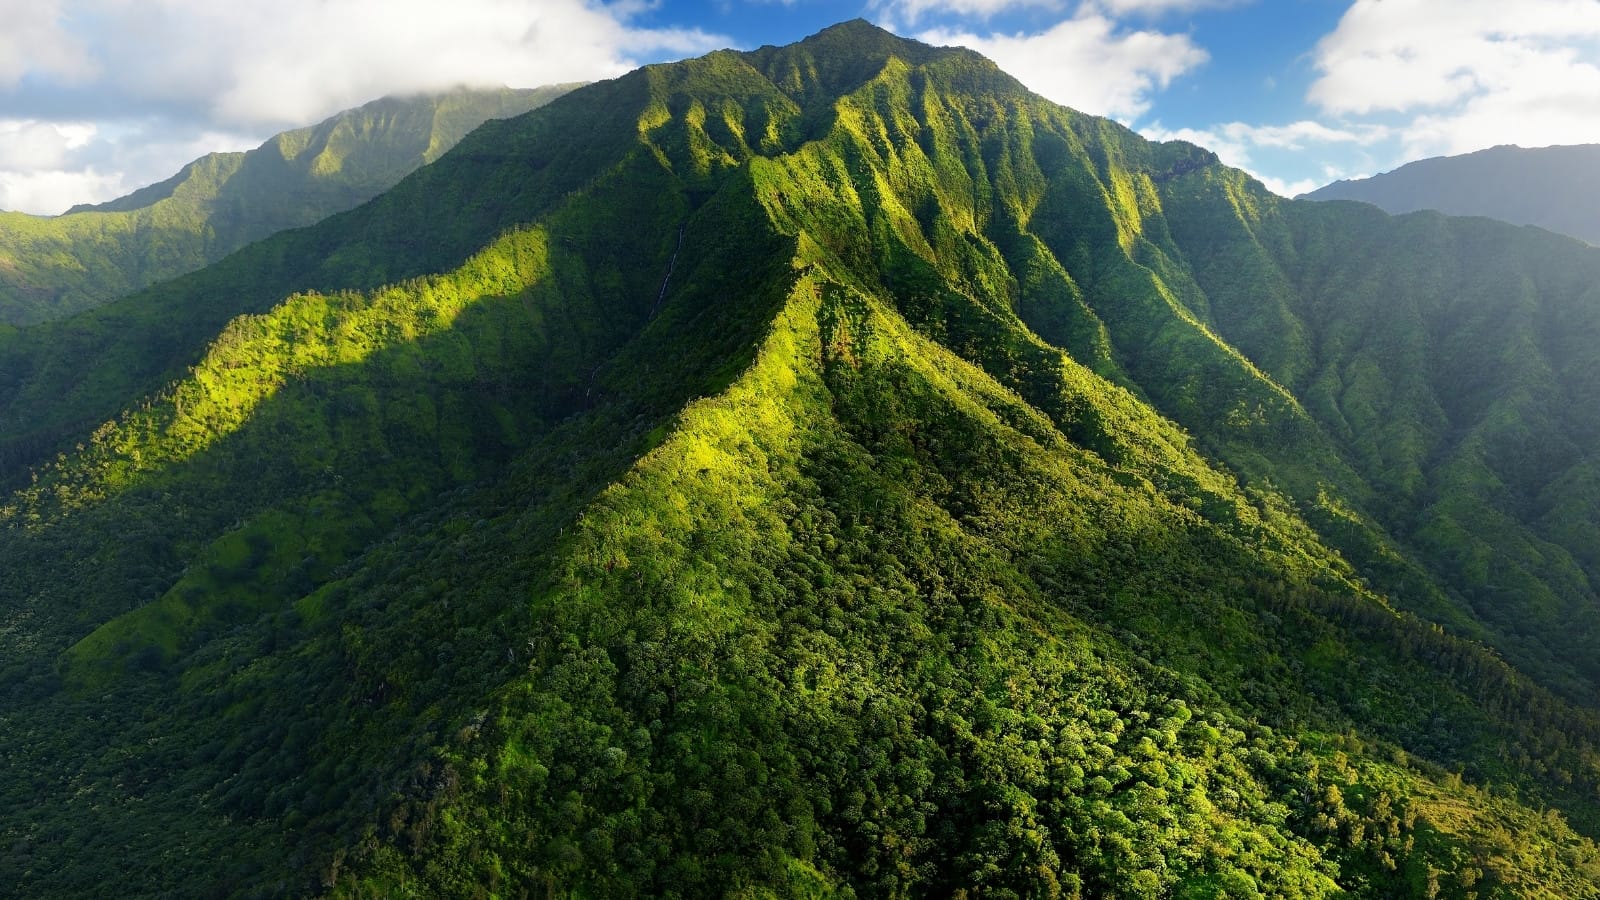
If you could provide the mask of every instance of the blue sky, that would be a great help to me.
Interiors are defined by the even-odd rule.
[[[721,48],[792,42],[842,19],[862,17],[909,37],[974,47],[1051,100],[1121,121],[1153,139],[1182,138],[1206,145],[1281,193],[1294,194],[1338,178],[1383,172],[1409,160],[1509,143],[1525,146],[1600,142],[1600,0],[800,0],[180,0],[0,0],[0,208],[53,215],[73,203],[106,200],[167,176],[205,151],[251,148],[275,132],[311,122],[382,95],[473,84],[530,85],[611,77],[642,63],[673,59]]]

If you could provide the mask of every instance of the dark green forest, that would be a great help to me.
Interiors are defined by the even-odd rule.
[[[213,153],[194,161],[167,180],[102,204],[76,206],[56,218],[0,211],[0,323],[23,325],[61,318],[216,262],[242,247],[283,230],[305,226],[370,200],[422,165],[435,160],[483,121],[522,114],[570,90],[574,84],[532,89],[459,89],[441,94],[384,98],[336,115],[316,125],[279,134],[251,152]]]
[[[647,67],[481,128],[371,202],[94,309],[0,334],[0,881],[23,896],[230,897],[1600,897],[1600,511],[1600,249],[1500,223],[1284,199],[1190,143],[1150,143],[1116,124],[1047,103],[975,53],[905,41],[858,20],[790,45]]]

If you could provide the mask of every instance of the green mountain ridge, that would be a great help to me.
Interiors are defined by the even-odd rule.
[[[216,266],[59,322],[0,333],[0,479],[13,487],[0,506],[0,754],[15,773],[0,799],[0,877],[29,895],[224,896],[1596,896],[1600,875],[1600,714],[1595,707],[1594,411],[1580,400],[1593,377],[1600,251],[1496,223],[1283,200],[1194,145],[1148,143],[1117,124],[1050,105],[970,51],[927,47],[853,21],[792,45],[647,67],[481,129],[367,205],[247,248]]]
[[[384,98],[335,115],[316,125],[279,134],[250,152],[210,154],[187,165],[171,178],[106,203],[77,205],[55,218],[0,211],[0,320],[19,326],[63,317],[215,262],[247,244],[283,230],[308,225],[381,194],[415,168],[432,161],[485,120],[521,114],[575,87],[559,85],[535,89],[462,89],[430,95]]]
[[[1600,144],[1536,147],[1501,146],[1460,155],[1419,160],[1369,178],[1338,181],[1301,196],[1305,199],[1324,200],[1342,199],[1369,202],[1395,215],[1428,209],[1459,216],[1487,216],[1520,225],[1534,225],[1600,246],[1600,218],[1594,211],[1600,204]]]

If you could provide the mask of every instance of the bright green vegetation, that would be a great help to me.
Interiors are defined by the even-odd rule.
[[[1433,210],[1454,215],[1490,217],[1521,225],[1535,225],[1600,246],[1600,144],[1533,148],[1501,146],[1462,155],[1421,160],[1369,178],[1335,182],[1303,196],[1308,199],[1323,200],[1346,199],[1372,203],[1392,213]]]
[[[1150,144],[1114,124],[1047,104],[971,52],[924,48],[856,21],[792,46],[647,68],[481,130],[371,204],[246,249],[217,266],[63,321],[0,334],[1,476],[13,487],[0,508],[0,758],[0,880],[29,896],[284,896],[1600,897],[1600,662],[1595,653],[1595,380],[1600,252],[1511,226],[1281,200],[1190,144]]]
[[[0,211],[0,320],[17,326],[60,318],[218,261],[243,246],[280,231],[305,226],[358,205],[387,190],[416,168],[436,159],[485,120],[515,116],[539,106],[573,88],[570,84],[527,90],[457,90],[437,95],[385,98],[336,115],[316,125],[280,134],[248,153],[214,153],[190,163],[170,179],[104,204],[78,206],[55,218]]]

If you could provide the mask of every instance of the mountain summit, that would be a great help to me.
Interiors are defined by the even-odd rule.
[[[1048,104],[975,53],[926,47],[854,21],[795,44],[647,67],[483,128],[367,205],[261,242],[201,271],[65,320],[0,334],[0,664],[6,693],[0,753],[18,777],[0,781],[0,875],[27,896],[286,896],[1597,896],[1600,892],[1600,658],[1596,655],[1600,409],[1594,406],[1600,251],[1487,220],[1387,216],[1368,206],[1285,201],[1199,146],[1145,141],[1117,124]]]

